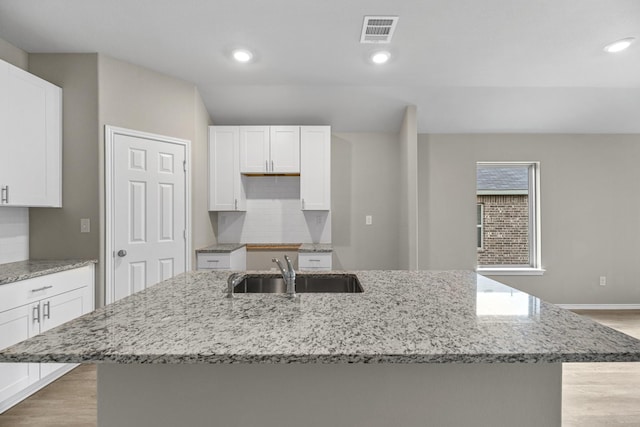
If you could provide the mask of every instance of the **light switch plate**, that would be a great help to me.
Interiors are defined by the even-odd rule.
[[[366,215],[365,220],[365,224],[368,225],[372,225],[372,216],[370,215]]]
[[[83,218],[81,219],[81,223],[80,232],[83,233],[89,233],[90,231],[90,219],[88,218]]]

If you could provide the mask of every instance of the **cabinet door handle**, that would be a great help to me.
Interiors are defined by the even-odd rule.
[[[271,160],[271,171],[274,172],[275,170],[274,166],[274,162],[275,161]]]
[[[47,301],[43,306],[43,319],[50,319],[50,301]]]
[[[268,172],[269,172],[269,164],[268,160],[265,160],[265,171]]]
[[[37,292],[49,289],[54,287],[51,285],[47,286],[44,286],[40,288],[30,290],[32,291],[30,292]]]
[[[239,200],[235,199],[235,210],[238,210],[238,201]]]
[[[35,306],[34,306],[32,310],[33,320],[34,321],[38,323],[40,323],[40,306],[39,304]]]
[[[302,204],[302,208],[304,211],[305,207],[305,202],[304,197],[302,200],[301,198]]]
[[[1,189],[1,194],[0,203],[8,203],[9,188],[8,184],[7,186],[3,186]]]

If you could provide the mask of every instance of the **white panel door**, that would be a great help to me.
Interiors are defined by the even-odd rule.
[[[329,126],[303,126],[301,129],[301,148],[300,189],[302,210],[330,210],[331,202],[331,176],[331,134]]]
[[[269,126],[239,126],[240,138],[240,169],[241,173],[265,173],[269,172],[270,165],[269,146]]]
[[[38,328],[38,323],[32,322],[32,312],[34,305],[30,304],[0,313],[0,350],[22,341],[38,333],[38,331],[32,331],[33,327]],[[0,363],[0,403],[39,379],[39,370],[38,363]]]
[[[275,173],[300,173],[300,126],[270,126],[270,148],[271,164],[270,172]]]
[[[114,264],[112,302],[185,271],[186,265],[186,174],[184,167],[186,149],[184,145],[161,141],[151,138],[118,134],[114,135],[113,150],[113,248]]]

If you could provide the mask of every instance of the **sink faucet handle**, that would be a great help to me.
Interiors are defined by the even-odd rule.
[[[295,270],[294,269],[291,261],[289,257],[285,253],[284,257],[286,262],[287,262],[288,270],[289,274],[295,274]]]
[[[272,258],[272,262],[276,263],[280,270],[282,275],[283,275],[283,279],[286,275],[286,272],[282,263],[278,258]]]

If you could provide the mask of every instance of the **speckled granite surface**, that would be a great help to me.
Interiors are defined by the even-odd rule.
[[[330,244],[319,244],[303,243],[298,250],[298,252],[332,252],[333,250],[332,245]]]
[[[0,352],[0,361],[115,363],[537,363],[617,361],[640,361],[640,341],[553,305],[468,271],[418,272],[396,271],[355,271],[365,290],[359,294],[302,294],[294,301],[277,294],[241,294],[232,299],[225,298],[227,272],[199,271],[185,273]]]
[[[87,265],[97,263],[97,260],[79,260],[29,260],[4,264],[0,264],[0,285],[6,284],[67,270],[81,267]]]
[[[231,244],[218,244],[209,246],[202,248],[196,250],[196,253],[227,253],[232,252],[245,246],[247,246],[243,243],[233,243]]]

